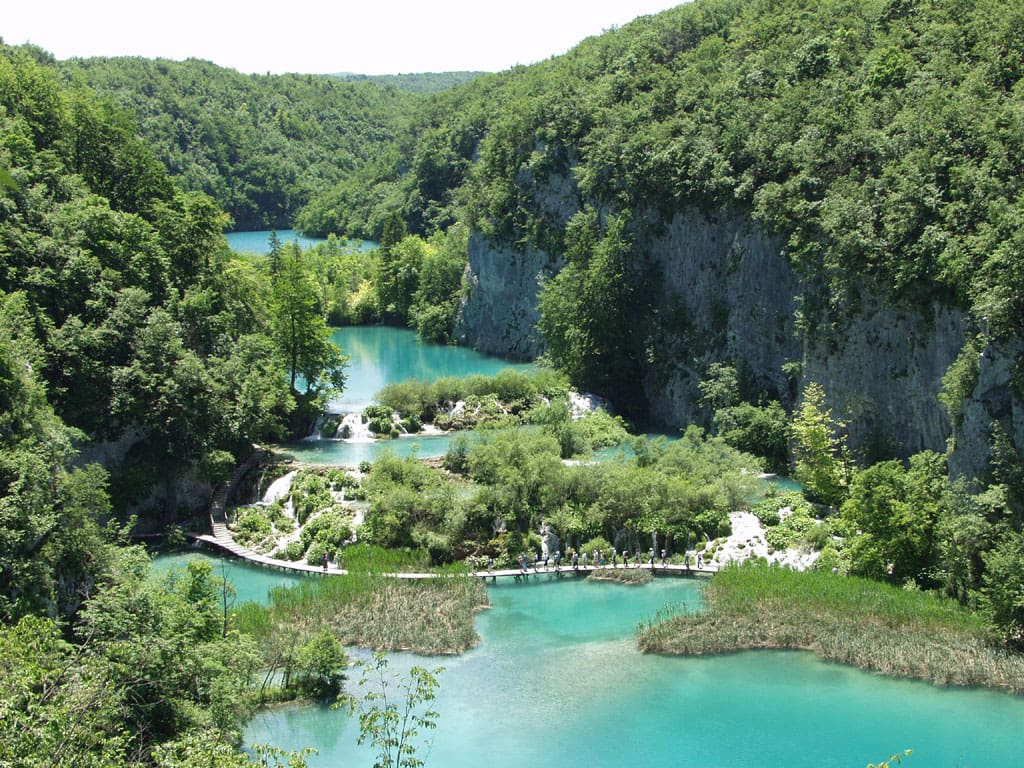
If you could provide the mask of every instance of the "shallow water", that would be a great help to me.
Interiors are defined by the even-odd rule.
[[[1024,762],[1024,698],[980,690],[942,689],[923,683],[891,679],[819,661],[805,652],[752,652],[705,658],[670,658],[638,654],[633,637],[636,624],[668,603],[696,605],[699,599],[696,581],[666,578],[642,587],[592,583],[565,577],[557,582],[489,586],[493,607],[477,618],[482,645],[461,657],[426,660],[402,654],[394,656],[395,670],[413,663],[444,666],[437,706],[442,715],[426,765],[460,768],[485,764],[550,768],[576,763],[592,766],[715,766],[719,768],[762,768],[766,766],[860,767],[908,747],[915,750],[907,766],[1016,766]],[[291,749],[310,745],[321,751],[312,766],[370,765],[373,751],[355,745],[358,727],[343,714],[321,706],[299,706],[258,715],[246,728],[245,743],[264,742]]]
[[[504,369],[532,370],[534,365],[481,354],[468,348],[422,343],[411,329],[382,326],[357,326],[335,329],[331,338],[350,357],[345,390],[331,405],[331,411],[344,413],[361,412],[365,407],[374,403],[376,394],[387,384],[415,378],[432,381],[442,377],[461,377],[477,374],[492,376]],[[294,459],[310,463],[354,466],[364,460],[373,461],[386,452],[404,457],[414,455],[424,458],[443,456],[447,452],[451,437],[447,435],[433,436],[414,435],[393,440],[386,439],[369,442],[347,442],[339,440],[310,439],[281,446],[281,453]]]
[[[236,588],[236,604],[249,601],[264,604],[269,602],[269,590],[274,587],[295,585],[305,577],[301,574],[252,565],[240,560],[223,557],[213,556],[205,551],[196,549],[191,551],[156,554],[153,558],[153,572],[158,575],[175,568],[186,568],[189,561],[196,560],[208,562],[213,566],[215,576],[223,576]]]

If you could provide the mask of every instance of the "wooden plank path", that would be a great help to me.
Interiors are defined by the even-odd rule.
[[[695,575],[711,575],[718,569],[705,565],[699,569],[693,566],[670,564],[662,565],[657,561],[652,567],[649,563],[611,566],[563,566],[556,569],[553,565],[525,569],[486,569],[471,571],[467,574],[485,580],[509,579],[523,582],[544,577],[588,576],[595,572],[629,569],[630,570],[649,569],[656,574],[679,576]],[[196,541],[235,557],[257,565],[300,573],[326,575],[346,575],[348,571],[330,562],[327,568],[302,562],[282,560],[254,552],[238,544],[224,524],[219,533],[198,535],[191,537]],[[395,578],[414,580],[444,578],[447,574],[429,573],[400,572],[387,575]]]
[[[227,503],[237,485],[255,466],[266,458],[267,453],[264,449],[254,446],[254,451],[245,461],[235,469],[230,478],[218,487],[211,499],[209,516],[212,534],[191,534],[189,538],[237,558],[262,566],[300,573],[327,575],[345,575],[348,571],[329,563],[327,568],[302,562],[282,560],[257,553],[237,543],[227,525],[226,513]],[[648,562],[625,565],[536,566],[531,562],[526,569],[491,569],[471,571],[470,575],[494,582],[499,578],[523,581],[543,576],[560,577],[567,575],[586,576],[596,571],[649,568],[655,573],[685,576],[715,573],[716,569],[705,564],[701,569],[675,564],[662,564],[656,560],[653,565]],[[396,578],[416,580],[445,577],[441,573],[395,573],[388,575]]]

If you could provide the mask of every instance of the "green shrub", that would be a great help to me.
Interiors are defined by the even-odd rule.
[[[588,558],[592,556],[595,550],[604,553],[606,558],[610,556],[612,545],[603,537],[599,536],[588,540],[581,545],[580,551],[587,553]]]
[[[325,543],[315,540],[306,553],[306,562],[311,565],[322,566],[325,553],[329,556],[328,552],[329,548]]]
[[[375,434],[390,434],[394,425],[392,408],[386,406],[374,405],[364,409],[362,415],[367,424],[369,430]]]
[[[292,541],[282,548],[275,551],[272,556],[277,559],[292,561],[297,561],[302,559],[307,548],[299,541]]]
[[[310,520],[303,528],[300,539],[304,547],[308,547],[315,542],[319,542],[334,550],[341,549],[351,537],[352,533],[348,517],[336,510],[328,510]]]

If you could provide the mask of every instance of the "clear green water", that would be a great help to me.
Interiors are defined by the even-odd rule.
[[[300,574],[251,565],[242,561],[218,557],[196,550],[197,551],[156,554],[153,559],[153,572],[158,576],[174,568],[186,568],[189,561],[196,560],[208,562],[213,566],[215,575],[223,575],[236,589],[236,599],[238,603],[251,601],[263,604],[267,604],[269,591],[272,587],[293,585],[306,577]]]
[[[266,255],[270,254],[270,246],[269,241],[272,230],[260,230],[258,231],[244,231],[227,233],[225,236],[231,249],[236,252]],[[278,239],[282,244],[296,242],[304,249],[325,241],[321,238],[311,238],[303,236],[293,230],[277,230]]]
[[[269,242],[271,230],[229,232],[225,236],[231,249],[236,252],[263,255],[268,255],[270,251],[270,246]],[[298,243],[301,248],[306,249],[320,243],[327,242],[322,238],[314,238],[303,236],[290,229],[276,231],[281,244],[293,242]],[[374,250],[379,244],[373,241],[349,240],[349,245],[361,251]]]
[[[671,658],[639,655],[632,640],[635,626],[668,604],[699,606],[697,581],[661,578],[643,588],[554,578],[548,581],[489,586],[493,608],[478,615],[481,646],[462,656],[425,659],[401,653],[391,657],[395,671],[416,664],[445,666],[437,706],[442,715],[426,765],[453,768],[520,765],[544,768],[576,764],[613,768],[629,765],[647,766],[860,768],[906,747],[915,749],[907,768],[1014,766],[1024,765],[1024,698],[980,690],[945,689],[915,682],[890,679],[818,661],[806,653],[752,652],[709,658]],[[245,743],[271,743],[291,750],[310,745],[320,751],[312,766],[371,765],[372,751],[356,745],[357,726],[342,713],[309,704],[260,713],[246,728]],[[241,594],[262,592],[280,575],[236,564],[235,578],[255,584],[238,588]]]
[[[374,402],[374,397],[386,384],[414,378],[431,381],[443,377],[461,377],[476,374],[491,376],[504,369],[532,370],[532,364],[511,362],[502,358],[484,355],[467,348],[422,343],[411,329],[382,326],[357,326],[337,329],[331,337],[350,357],[345,391],[330,405],[333,411],[345,413],[358,412]],[[442,456],[447,452],[450,436],[415,436],[396,440],[379,440],[371,443],[330,440],[308,440],[283,446],[282,453],[295,459],[311,463],[356,465],[363,460],[373,461],[385,451],[401,456],[416,455],[423,458]]]

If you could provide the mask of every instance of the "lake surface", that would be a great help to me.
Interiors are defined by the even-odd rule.
[[[634,627],[667,604],[699,606],[698,581],[662,577],[643,587],[593,583],[566,577],[556,581],[488,586],[493,607],[477,617],[481,646],[459,657],[429,658],[394,653],[391,669],[402,670],[413,664],[444,667],[436,706],[441,717],[430,752],[419,751],[429,767],[477,768],[480,764],[553,768],[576,764],[613,768],[624,765],[735,768],[805,767],[810,768],[859,768],[906,748],[914,749],[907,768],[1014,766],[1024,763],[1024,698],[980,690],[937,688],[924,683],[891,679],[816,660],[811,654],[795,652],[750,652],[709,658],[675,658],[642,655],[635,650]],[[292,706],[258,715],[246,728],[245,743],[269,743],[289,749],[314,746],[321,754],[310,759],[310,766],[372,765],[373,750],[355,745],[359,724],[327,706]]]
[[[414,330],[385,326],[356,326],[336,329],[330,338],[350,357],[345,391],[329,405],[332,412],[355,413],[374,403],[375,396],[386,384],[414,378],[431,381],[443,377],[460,377],[476,374],[491,376],[506,368],[528,371],[534,368],[533,364],[512,362],[502,358],[480,354],[468,348],[424,343],[419,340]],[[452,436],[407,436],[396,440],[376,440],[372,442],[347,442],[339,440],[312,439],[283,446],[281,453],[307,463],[355,465],[364,460],[373,461],[386,451],[401,456],[415,455],[424,458],[443,456],[447,451]]]
[[[231,249],[236,252],[253,253],[260,255],[268,255],[270,251],[269,239],[271,234],[271,230],[261,230],[257,231],[233,232],[225,234]],[[298,243],[303,250],[320,243],[326,242],[325,238],[316,238],[306,237],[291,229],[277,230],[278,238],[282,244],[292,242]],[[373,250],[378,247],[377,243],[372,241],[350,240],[348,244],[361,251]]]

